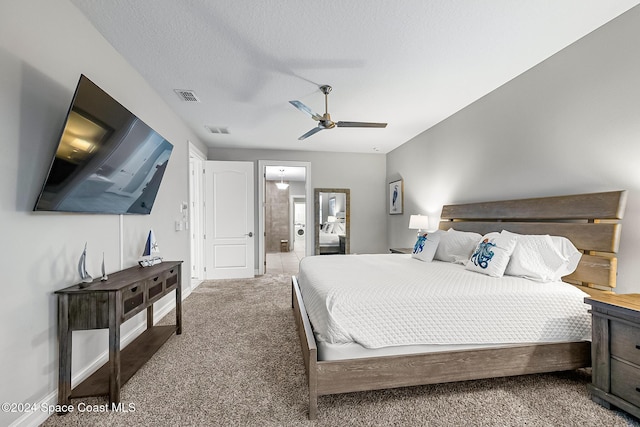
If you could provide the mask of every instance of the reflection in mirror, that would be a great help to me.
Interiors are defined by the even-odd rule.
[[[322,188],[316,188],[314,191],[314,207],[315,252],[316,255],[332,254],[350,254],[350,189]]]

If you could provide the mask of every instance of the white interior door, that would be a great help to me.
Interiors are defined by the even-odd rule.
[[[203,241],[204,237],[204,166],[205,158],[197,149],[190,144],[189,161],[190,174],[189,178],[190,200],[188,212],[189,217],[188,228],[190,234],[191,248],[191,270],[192,288],[200,284],[200,281],[204,280],[204,245]]]
[[[240,278],[254,277],[255,266],[254,259],[254,193],[253,162],[205,161],[205,168],[205,274],[207,279]]]

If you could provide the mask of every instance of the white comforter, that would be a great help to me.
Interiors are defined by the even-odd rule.
[[[319,234],[319,242],[320,246],[338,246],[339,244],[339,234],[327,233],[321,231]]]
[[[509,276],[497,278],[466,270],[460,265],[436,261],[426,263],[401,254],[317,256],[303,258],[300,265],[299,282],[304,302],[318,339],[331,343],[346,343],[355,342],[367,348],[419,344],[490,344],[577,341],[590,338],[590,319],[584,299],[587,294],[568,284],[560,282],[542,283]]]

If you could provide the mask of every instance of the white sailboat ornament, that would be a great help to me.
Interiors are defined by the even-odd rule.
[[[103,253],[103,257],[102,261],[101,270],[102,274],[101,281],[105,281],[108,280],[108,277],[106,273],[104,255],[104,251]]]
[[[139,260],[139,265],[143,267],[149,267],[161,263],[162,259],[159,255],[159,248],[154,235],[153,230],[150,230],[145,246],[145,248],[142,256]]]
[[[84,249],[78,263],[78,270],[82,283],[79,287],[85,287],[94,280],[93,279],[92,276],[88,273],[86,269],[87,243],[85,243]]]

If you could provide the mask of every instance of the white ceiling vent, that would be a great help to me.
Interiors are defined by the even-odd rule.
[[[217,134],[228,134],[230,133],[227,127],[223,127],[215,126],[205,125],[205,127],[210,133]]]
[[[176,89],[174,90],[183,101],[190,102],[200,102],[200,99],[198,98],[193,90],[184,90]]]

